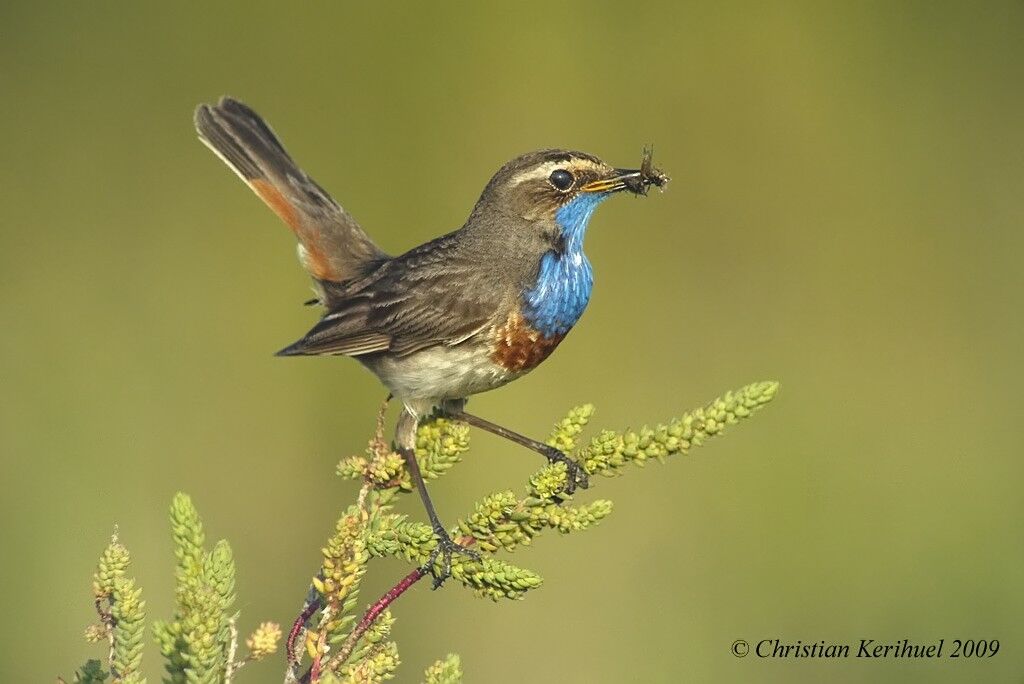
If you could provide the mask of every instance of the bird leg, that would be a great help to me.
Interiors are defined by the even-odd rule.
[[[432,575],[434,589],[438,589],[451,574],[452,554],[461,554],[473,560],[480,560],[480,554],[476,551],[454,542],[441,522],[429,495],[415,455],[415,436],[418,419],[407,410],[403,410],[396,429],[396,441],[398,445],[398,451],[402,455],[411,478],[417,489],[426,511],[437,542],[426,563],[420,568],[422,572]],[[436,562],[439,556],[443,560],[440,572],[436,567]]]
[[[451,418],[485,430],[539,453],[551,463],[564,463],[567,470],[567,478],[566,493],[571,495],[577,487],[585,489],[589,486],[587,474],[578,463],[556,448],[525,436],[497,424],[467,413],[463,410],[446,407],[445,414]]]

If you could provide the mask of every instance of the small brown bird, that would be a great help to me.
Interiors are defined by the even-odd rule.
[[[375,373],[404,407],[396,427],[395,445],[402,454],[431,520],[439,544],[426,567],[438,587],[450,573],[452,552],[477,557],[476,552],[455,544],[438,518],[413,453],[418,420],[436,411],[507,438],[567,466],[568,492],[587,485],[585,474],[574,461],[552,447],[465,412],[466,397],[501,386],[533,370],[554,350],[580,318],[590,298],[594,272],[582,249],[588,222],[599,204],[620,190],[644,195],[650,185],[663,186],[669,179],[651,166],[648,154],[640,169],[616,169],[588,153],[555,149],[530,152],[507,162],[491,179],[462,227],[393,258],[384,253],[337,202],[297,166],[269,127],[249,106],[225,97],[216,105],[199,105],[194,120],[201,139],[292,229],[298,240],[299,259],[309,273],[326,313],[304,337],[277,353],[282,356],[341,355],[354,357]]]

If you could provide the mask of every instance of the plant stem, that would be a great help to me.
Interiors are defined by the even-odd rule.
[[[296,642],[306,623],[320,607],[320,602],[318,598],[313,598],[307,601],[301,613],[296,618],[289,632],[286,642],[286,658],[290,666],[297,665],[302,655],[296,653]]]
[[[336,655],[329,660],[324,668],[328,671],[333,671],[344,663],[351,655],[360,639],[386,609],[427,574],[423,568],[419,567],[411,571],[401,579],[368,608],[359,622],[350,634]],[[459,538],[456,542],[464,546],[469,546],[476,542],[475,538],[467,535]],[[311,671],[307,671],[299,682],[311,682]]]
[[[237,653],[238,641],[238,631],[236,621],[236,617],[232,617],[228,622],[230,634],[230,641],[226,661],[224,680],[225,684],[229,684],[232,680],[236,667],[235,658]]]

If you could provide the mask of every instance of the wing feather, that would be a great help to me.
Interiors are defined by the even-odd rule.
[[[463,259],[456,239],[450,234],[383,264],[361,281],[352,283],[345,292],[335,292],[334,299],[339,303],[310,330],[305,337],[281,352],[286,355],[344,354],[354,356],[384,351],[403,356],[433,346],[459,344],[492,325],[499,307],[494,298],[502,294],[481,281],[481,270],[473,259]]]

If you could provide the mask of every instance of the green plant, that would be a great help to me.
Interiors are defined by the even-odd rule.
[[[357,500],[343,512],[322,551],[322,565],[312,580],[307,599],[286,640],[286,682],[379,682],[393,677],[400,663],[397,645],[390,637],[394,619],[389,606],[430,571],[425,566],[436,543],[430,526],[393,511],[395,498],[414,489],[401,459],[383,437],[383,408],[375,432],[364,454],[344,458],[337,466],[338,475],[361,482]],[[245,641],[249,653],[238,659],[237,613],[233,613],[235,568],[229,544],[222,540],[207,551],[202,522],[189,497],[178,493],[171,506],[171,522],[177,560],[175,615],[153,625],[170,683],[229,682],[243,665],[276,652],[282,631],[275,623],[264,623]],[[454,534],[460,544],[473,545],[482,552],[479,561],[461,555],[453,558],[451,577],[476,594],[492,600],[519,599],[543,582],[539,574],[498,557],[501,552],[513,552],[549,529],[565,534],[589,528],[611,513],[612,503],[602,498],[579,504],[564,493],[567,477],[565,464],[550,464],[537,471],[519,492],[505,490],[485,495],[457,525]],[[548,443],[573,456],[589,476],[617,476],[629,467],[687,452],[751,414],[776,396],[777,382],[760,382],[743,387],[664,425],[616,432],[604,429],[581,447],[579,441],[595,410],[589,405],[573,408],[554,428]],[[92,682],[144,682],[139,673],[145,617],[140,591],[126,574],[130,557],[115,535],[100,559],[93,590],[101,622],[87,629],[88,638],[109,642],[106,671],[99,661],[90,661],[75,674],[75,682]],[[436,417],[420,426],[415,452],[426,479],[440,478],[455,465],[470,446],[467,426]],[[400,557],[416,566],[361,614],[357,611],[361,581],[374,557]],[[427,668],[423,678],[430,684],[454,684],[462,680],[460,658],[450,655]]]

